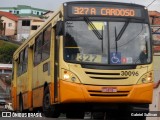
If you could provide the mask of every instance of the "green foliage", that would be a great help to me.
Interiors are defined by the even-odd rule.
[[[13,54],[18,47],[18,45],[3,41],[0,41],[0,63],[12,63],[12,58]]]

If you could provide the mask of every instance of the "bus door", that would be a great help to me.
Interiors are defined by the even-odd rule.
[[[55,36],[54,45],[54,53],[55,51],[54,58],[54,62],[55,60],[54,65],[54,102],[58,102],[58,85],[59,71],[59,55],[60,41],[60,35],[64,34],[63,33],[63,29],[62,31],[63,26],[63,22],[62,21],[58,21],[56,25],[55,34],[56,38]]]
[[[54,54],[55,52],[54,57],[54,102],[57,102],[58,96],[58,82],[59,68],[59,38],[55,38],[54,43],[55,47],[54,48]]]

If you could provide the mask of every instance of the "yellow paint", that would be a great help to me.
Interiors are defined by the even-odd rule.
[[[75,64],[70,63],[69,65],[69,69],[72,73],[76,75],[81,82],[81,83],[85,84],[98,85],[132,85],[137,84],[137,83],[141,77],[142,76],[148,72],[148,71],[152,71],[153,69],[152,64],[148,65],[141,66],[141,65],[136,68],[137,69],[121,70],[105,70],[93,69],[83,68],[79,65],[75,66]],[[130,75],[126,76],[122,76],[121,73],[123,71],[139,72],[138,73],[137,77],[136,75],[128,76]],[[91,77],[97,77],[101,78],[105,77],[110,78],[122,78],[127,77],[127,79],[116,80],[112,80],[108,79],[107,80],[101,79],[94,79]],[[97,74],[99,75],[90,74],[86,74],[86,72],[97,73],[103,73],[101,74],[110,73],[117,73],[120,75],[105,75]],[[61,77],[63,78],[63,73]]]
[[[103,30],[104,28],[104,22],[92,22],[94,26],[95,26],[97,30]],[[89,25],[88,24],[88,29],[91,30],[93,30],[93,28]]]

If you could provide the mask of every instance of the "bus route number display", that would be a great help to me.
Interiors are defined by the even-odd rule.
[[[76,60],[82,62],[92,62],[101,63],[102,56],[101,55],[89,54],[82,54],[78,53],[77,56]]]
[[[72,6],[72,15],[75,16],[73,15],[79,16],[77,15],[84,16],[112,16],[127,17],[141,17],[141,14],[140,9],[129,8],[128,6],[128,8],[112,7],[96,7],[88,6],[90,7],[84,6]]]

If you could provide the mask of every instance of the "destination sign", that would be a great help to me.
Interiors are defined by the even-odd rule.
[[[107,6],[84,6],[76,5],[72,5],[70,8],[71,11],[69,12],[69,16],[74,16],[72,17],[77,16],[110,16],[125,17],[142,17],[141,10],[142,9],[131,7],[127,6],[129,7],[124,6],[126,7],[116,6],[118,5],[114,6],[116,5],[112,6],[114,5],[110,6],[109,5]]]

